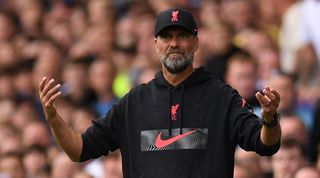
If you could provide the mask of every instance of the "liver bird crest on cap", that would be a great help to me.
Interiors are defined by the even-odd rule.
[[[178,15],[179,11],[177,10],[176,10],[172,12],[172,16],[171,20],[172,22],[176,22],[180,19],[178,19]]]

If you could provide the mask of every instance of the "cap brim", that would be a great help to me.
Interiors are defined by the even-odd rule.
[[[197,36],[197,32],[196,29],[193,29],[193,30],[184,25],[175,23],[171,23],[173,24],[168,24],[164,26],[155,33],[155,37],[157,37],[161,31],[165,30],[166,28],[174,26],[181,27],[192,33],[193,35]]]

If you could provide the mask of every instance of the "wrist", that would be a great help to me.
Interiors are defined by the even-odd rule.
[[[272,112],[265,112],[262,108],[261,116],[262,114],[262,119],[263,117],[266,121],[270,121],[273,120],[274,116],[278,113],[277,112],[276,110]]]
[[[273,127],[278,126],[280,121],[280,115],[277,111],[272,117],[272,119],[268,118],[265,118],[263,115],[262,120],[262,125],[266,127],[271,127],[269,128]]]

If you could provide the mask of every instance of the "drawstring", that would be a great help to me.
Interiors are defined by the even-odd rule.
[[[168,93],[168,108],[169,106],[168,117],[169,119],[168,120],[169,124],[168,122],[169,128],[168,127],[169,132],[169,135],[171,138],[172,134],[172,130],[171,115],[171,88],[169,88]]]
[[[183,109],[183,101],[184,89],[184,85],[181,86],[180,102],[180,112],[179,110],[180,116],[180,134],[182,134],[182,130],[183,116],[183,111],[182,113]]]

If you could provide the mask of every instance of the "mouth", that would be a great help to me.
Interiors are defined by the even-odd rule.
[[[168,53],[168,55],[175,54],[183,55],[181,54],[183,53],[177,52],[170,52],[172,53]]]

